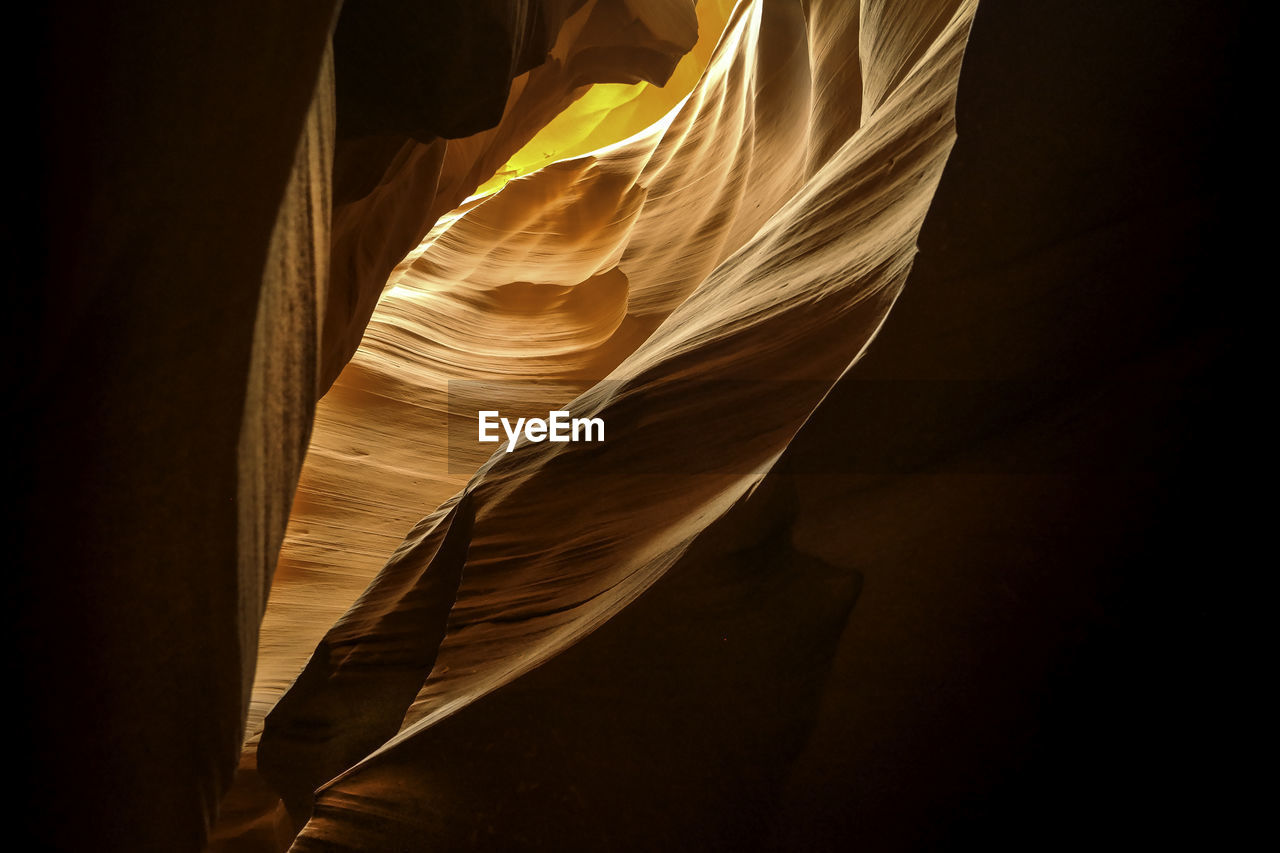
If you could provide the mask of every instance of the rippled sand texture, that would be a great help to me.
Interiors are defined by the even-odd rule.
[[[413,759],[433,725],[572,645],[632,602],[679,560],[701,532],[754,489],[823,396],[870,343],[907,278],[919,231],[953,140],[953,98],[975,2],[886,3],[743,3],[736,9],[707,72],[689,99],[658,126],[624,143],[521,178],[440,224],[379,305],[359,352],[318,410],[316,430],[271,603],[288,609],[288,625],[266,618],[253,722],[285,683],[300,639],[328,620],[334,598],[390,555],[377,579],[327,635],[303,674],[269,719],[257,763],[297,817],[305,817],[319,785],[318,810],[296,843],[300,850],[352,844],[363,816],[377,814],[385,838],[440,831],[416,786],[397,783],[387,769]],[[571,409],[605,418],[606,444],[526,445],[487,461],[472,478],[445,470],[444,411],[447,380],[547,380],[555,388],[502,384],[513,405],[556,404],[581,391]],[[307,585],[287,585],[291,574],[304,571]],[[423,512],[443,504],[399,539]]]

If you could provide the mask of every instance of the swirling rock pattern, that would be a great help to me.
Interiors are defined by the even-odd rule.
[[[855,215],[851,233],[905,234],[929,190],[901,187],[899,169],[935,159],[929,134],[897,123],[933,107],[899,103],[898,92],[941,93],[951,20],[915,18],[896,3],[763,3],[738,61],[743,81],[669,119],[656,133],[574,162],[447,213],[426,241],[444,152],[466,153],[465,140],[428,140],[507,115],[512,146],[537,124],[508,109],[545,47],[572,37],[529,24],[572,20],[587,4],[490,0],[467,4],[505,44],[437,37],[430,54],[412,49],[425,14],[468,26],[443,4],[348,3],[374,30],[340,35],[338,66],[451,100],[432,115],[372,90],[361,128],[350,86],[334,100],[325,56],[336,4],[41,4],[14,61],[17,195],[6,208],[14,267],[8,390],[18,644],[10,652],[15,850],[198,850],[239,751],[258,620],[317,394],[333,381],[393,267],[397,280],[362,352],[325,401],[271,605],[249,723],[254,734],[317,642],[392,555],[374,590],[332,632],[273,720],[263,779],[251,739],[213,849],[284,850],[309,812],[298,846],[357,849],[981,849],[1083,848],[1103,837],[1174,847],[1222,848],[1240,810],[1236,770],[1238,587],[1258,560],[1243,480],[1261,456],[1240,402],[1256,399],[1257,336],[1237,294],[1259,269],[1246,252],[1264,198],[1239,135],[1258,54],[1243,38],[1243,2],[1054,0],[983,5],[965,52],[956,145],[930,204],[910,280],[874,341],[789,440],[781,409],[813,401],[686,381],[683,372],[765,369],[720,356],[783,313],[817,331],[798,343],[787,330],[755,343],[830,386],[819,352],[849,350],[884,306],[846,296],[896,288],[896,271],[849,269],[823,246],[847,242],[851,262],[901,249],[808,226],[845,221],[833,201],[884,201]],[[492,462],[445,447],[445,376],[484,381],[499,405],[542,407],[579,395],[625,421],[638,404],[668,438],[671,412],[701,417],[694,387],[740,406],[724,454],[693,429],[658,447],[634,428],[609,447],[609,476],[583,481],[589,455],[527,448]],[[461,68],[476,49],[489,63],[445,94],[428,69]],[[502,157],[460,158],[459,201]],[[806,238],[833,270],[826,293],[799,248]],[[655,22],[642,28],[671,52],[688,41]],[[328,247],[329,205],[339,208],[345,248]],[[630,505],[646,529],[626,531],[613,522]],[[927,143],[901,161],[890,138]],[[667,5],[617,0],[622,16]],[[772,132],[795,142],[790,153],[760,143]],[[780,301],[755,290],[755,261]],[[378,57],[397,36],[411,49]]]
[[[751,494],[825,393],[868,346],[905,281],[921,225],[953,139],[952,108],[963,50],[976,2],[938,2],[899,7],[757,2],[739,4],[702,81],[684,104],[654,129],[609,149],[555,165],[510,184],[439,226],[378,307],[362,348],[318,413],[316,436],[339,436],[359,463],[343,470],[313,449],[306,478],[346,497],[359,479],[383,494],[358,514],[315,511],[300,499],[280,572],[300,558],[339,574],[395,548],[391,561],[330,633],[284,700],[271,712],[258,754],[259,768],[300,819],[310,812],[311,791],[328,779],[296,848],[461,842],[462,825],[423,804],[436,787],[393,782],[438,747],[437,723],[571,646],[617,614],[680,561],[700,533]],[[431,504],[460,484],[442,473],[446,382],[460,377],[480,380],[543,379],[582,392],[571,408],[603,416],[611,431],[606,445],[530,445],[491,460],[396,548],[403,518],[386,516],[383,507]],[[575,486],[604,477],[608,494],[585,513]],[[739,409],[753,406],[753,429],[735,429]],[[767,406],[758,405],[763,382],[775,391]],[[705,475],[671,476],[696,464]]]

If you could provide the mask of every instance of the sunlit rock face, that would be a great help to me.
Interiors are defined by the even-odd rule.
[[[325,398],[322,415],[309,451],[312,463],[298,490],[287,546],[282,552],[264,631],[256,695],[249,719],[250,738],[255,740],[263,716],[302,667],[323,634],[364,589],[427,505],[439,505],[462,487],[472,470],[448,471],[443,415],[447,380],[502,375],[514,379],[570,379],[561,388],[572,395],[591,384],[583,378],[603,376],[642,339],[643,321],[626,318],[626,274],[614,269],[573,290],[567,305],[558,307],[563,289],[515,283],[488,302],[468,306],[466,289],[459,288],[452,316],[438,319],[428,331],[418,327],[434,318],[421,298],[410,304],[418,312],[403,317],[403,295],[410,276],[399,276],[373,319],[366,344]],[[480,265],[499,240],[510,254],[495,276],[506,285],[534,276],[542,284],[593,277],[580,268],[594,266],[631,236],[632,219],[601,224],[604,242],[591,230],[565,237],[586,244],[586,252],[563,251],[559,259],[537,248],[556,226],[537,219],[613,217],[618,201],[614,188],[623,187],[628,177],[591,182],[603,189],[596,212],[573,178],[581,163],[541,174],[536,180],[513,185],[477,210],[492,219],[468,218],[430,258],[456,254],[463,265]],[[377,353],[396,350],[404,336],[420,333],[436,338],[438,347],[405,360],[388,362]],[[661,242],[663,232],[655,214],[674,209],[672,204],[648,209],[648,241]],[[483,245],[451,249],[463,232],[493,229]],[[727,131],[716,151],[732,150],[738,144]],[[715,197],[701,201],[705,219],[714,216]],[[626,160],[633,173],[643,165],[644,151]],[[680,171],[685,185],[697,179],[696,167]],[[512,328],[504,323],[523,323],[520,339],[508,339]],[[715,262],[714,257],[696,260],[703,275]],[[552,359],[541,355],[542,350],[563,352]],[[662,138],[660,132],[649,133],[650,145]],[[548,303],[550,310],[536,311],[538,302]],[[630,190],[632,203],[645,193]],[[617,334],[619,322],[633,331]]]
[[[566,649],[610,619],[676,565],[700,533],[753,492],[824,394],[870,343],[906,279],[916,240],[953,137],[951,108],[974,4],[941,2],[904,9],[771,3],[739,3],[700,82],[684,103],[657,125],[616,146],[545,168],[469,205],[440,224],[407,263],[375,312],[363,345],[318,410],[316,432],[266,623],[256,700],[264,712],[293,677],[307,636],[329,625],[344,585],[352,597],[377,563],[396,553],[356,604],[325,637],[307,669],[270,714],[255,759],[260,773],[300,823],[312,813],[312,791],[328,782],[296,846],[396,847],[418,838],[446,847],[463,844],[472,827],[423,806],[440,793],[410,768],[434,772],[443,720]],[[488,380],[510,406],[561,405],[605,419],[610,435],[603,447],[532,445],[486,462],[474,476],[448,468],[445,425],[448,381]],[[793,560],[794,576],[831,593],[796,641],[829,648],[856,591],[855,574]],[[718,742],[722,751],[752,735],[778,746],[768,765],[779,773],[804,719],[812,713],[813,695],[800,689],[792,706]],[[751,629],[749,613],[770,609],[768,596],[738,614],[736,637],[779,679],[784,664]],[[501,807],[499,799],[470,803],[464,767],[452,797],[459,814]],[[796,580],[764,581],[761,594],[803,602]],[[791,678],[819,682],[825,656],[818,651]],[[730,531],[712,555],[745,548],[755,539]],[[714,798],[675,816],[664,832],[715,805]],[[422,513],[443,502],[401,545],[400,534]],[[588,513],[580,503],[587,484],[597,494]],[[747,661],[730,663],[733,682]],[[749,409],[751,429],[736,428]]]

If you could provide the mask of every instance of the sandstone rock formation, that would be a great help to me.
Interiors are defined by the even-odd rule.
[[[646,133],[610,149],[552,165],[483,199],[438,229],[379,306],[362,350],[320,410],[316,441],[283,559],[317,567],[300,585],[283,574],[263,638],[284,644],[314,621],[316,592],[362,571],[402,526],[405,505],[429,509],[460,484],[445,465],[444,420],[449,380],[495,381],[505,405],[558,405],[585,391],[571,408],[603,417],[611,433],[604,447],[533,447],[487,462],[462,491],[420,525],[325,641],[302,677],[268,718],[256,765],[301,821],[310,811],[310,793],[401,732],[394,743],[346,774],[321,802],[342,801],[393,752],[436,751],[433,724],[563,650],[617,613],[669,569],[708,525],[754,490],[809,413],[871,340],[906,278],[917,234],[952,138],[950,110],[973,4],[921,4],[882,23],[879,10],[816,6],[744,3],[731,18],[705,76],[683,106]],[[331,822],[356,821],[363,844],[394,847],[423,836],[456,846],[465,827],[412,823],[421,789],[407,784],[401,801],[383,802],[378,830],[356,815],[317,816],[302,837],[352,845],[354,836]],[[597,481],[608,491],[588,515],[578,509],[582,484]],[[863,75],[832,84],[831,65],[847,70],[854,52]],[[816,621],[812,630],[829,636],[834,625]],[[753,405],[749,429],[735,427]]]
[[[448,8],[397,3],[185,6],[51,4],[37,15],[32,157],[36,192],[13,207],[19,280],[10,399],[17,426],[17,723],[18,849],[199,850],[212,828],[215,850],[767,850],[996,848],[1223,843],[1229,697],[1214,583],[1250,561],[1233,472],[1247,471],[1248,425],[1226,414],[1247,394],[1242,313],[1224,290],[1240,279],[1238,244],[1249,240],[1236,140],[1240,5],[1193,2],[978,4],[972,0],[746,0],[734,9],[709,70],[685,103],[659,124],[606,149],[555,163],[479,198],[467,197],[592,80],[664,79],[694,39],[690,2],[487,0]],[[529,444],[491,458],[455,441],[486,396],[522,412],[562,405],[606,418],[605,445]]]

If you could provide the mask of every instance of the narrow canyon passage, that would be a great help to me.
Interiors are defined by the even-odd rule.
[[[42,16],[34,276],[20,348],[32,365],[12,382],[19,437],[19,651],[26,788],[19,834],[49,850],[912,850],[1080,846],[1101,834],[1143,844],[1173,836],[1217,838],[1213,690],[1181,687],[1216,653],[1198,574],[1237,555],[1221,448],[1232,447],[1221,413],[1239,392],[1240,322],[1204,284],[1232,277],[1235,190],[1218,180],[1239,40],[1233,8],[1193,2],[1005,4],[994,0],[485,0],[456,7],[399,3],[161,10],[130,2],[89,22],[73,4],[55,4]],[[601,423],[602,441],[475,441],[485,410],[529,419],[560,410]]]

